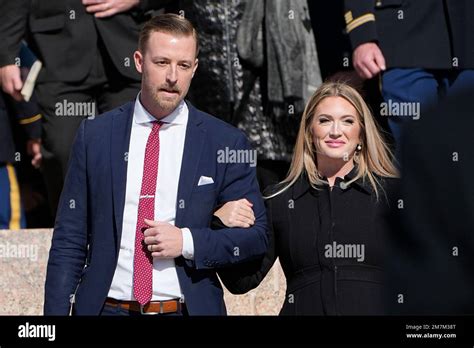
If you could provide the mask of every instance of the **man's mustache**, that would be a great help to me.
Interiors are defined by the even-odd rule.
[[[171,87],[166,85],[164,86],[160,86],[158,89],[158,91],[164,91],[172,93],[181,93],[181,91],[180,89],[176,87]]]

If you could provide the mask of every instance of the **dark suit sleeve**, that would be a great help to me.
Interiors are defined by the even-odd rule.
[[[344,14],[346,26],[346,32],[349,36],[353,50],[354,49],[361,44],[368,42],[377,42],[378,40],[376,26],[376,22],[374,10],[374,1],[370,0],[344,0]],[[383,1],[381,0],[377,2]]]
[[[271,204],[272,200],[267,200],[266,202],[269,231],[269,247],[264,257],[254,260],[252,260],[236,267],[231,267],[218,271],[220,278],[227,289],[234,294],[243,294],[257,287],[262,281],[272,267],[278,255],[277,255],[274,230],[273,231],[272,216],[273,210]]]
[[[48,262],[45,289],[44,315],[69,315],[70,297],[75,291],[79,283],[86,260],[87,248],[87,191],[86,172],[85,121],[83,121],[76,135],[71,154],[69,167],[59,204]]]
[[[218,196],[218,204],[243,198],[247,199],[252,202],[256,220],[254,225],[249,228],[227,228],[216,231],[209,228],[190,228],[194,244],[194,260],[192,264],[198,269],[205,269],[218,268],[241,263],[264,255],[268,246],[267,225],[265,209],[257,181],[255,168],[246,163],[230,163],[226,165],[223,184]],[[235,150],[253,151],[250,146],[245,136],[241,133],[234,147]]]
[[[138,6],[138,8],[144,12],[161,9],[172,2],[172,0],[140,0],[140,2]]]
[[[2,47],[0,50],[0,67],[7,65],[15,64],[15,58],[19,55],[21,42],[25,37],[27,25],[27,21],[30,5],[30,0],[20,0],[16,1],[4,0],[0,0],[0,40]]]

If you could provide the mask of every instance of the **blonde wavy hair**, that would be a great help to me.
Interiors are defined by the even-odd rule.
[[[393,155],[373,118],[372,113],[360,94],[353,88],[347,84],[340,82],[325,82],[317,89],[308,102],[303,113],[288,175],[277,187],[275,193],[265,197],[267,199],[272,198],[285,191],[294,184],[304,172],[307,176],[312,187],[316,188],[328,183],[322,179],[317,164],[316,151],[313,141],[311,127],[317,106],[327,97],[341,97],[348,101],[357,111],[357,119],[360,125],[362,149],[353,157],[358,169],[355,177],[346,184],[349,184],[361,178],[369,181],[375,192],[378,200],[379,196],[379,188],[383,189],[377,177],[398,177],[398,172],[393,162]]]

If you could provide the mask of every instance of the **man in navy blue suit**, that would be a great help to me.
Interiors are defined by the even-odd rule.
[[[196,109],[184,100],[198,65],[199,42],[197,33],[189,21],[174,14],[164,14],[151,19],[141,30],[138,50],[134,55],[136,68],[142,75],[141,91],[136,100],[81,124],[74,143],[68,171],[59,206],[48,264],[45,288],[44,315],[67,315],[71,312],[77,315],[126,315],[157,314],[226,315],[222,288],[217,276],[219,269],[224,269],[264,255],[268,242],[265,212],[256,177],[253,153],[244,134],[231,126]],[[247,229],[233,228],[214,230],[209,228],[213,213],[218,205],[244,197],[252,203],[254,214],[245,221],[253,226]]]

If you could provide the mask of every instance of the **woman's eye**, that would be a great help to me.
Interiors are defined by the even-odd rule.
[[[344,121],[346,123],[351,125],[354,124],[354,120],[348,119]]]
[[[329,120],[324,118],[322,118],[320,119],[319,120],[320,123],[325,123],[329,122]]]

